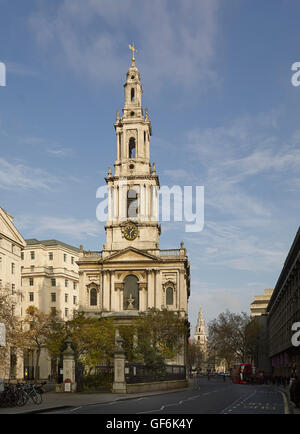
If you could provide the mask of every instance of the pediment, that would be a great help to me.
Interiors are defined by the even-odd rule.
[[[0,236],[1,234],[5,237],[6,237],[17,244],[21,246],[25,247],[26,243],[22,236],[13,224],[12,217],[1,208],[0,209]]]
[[[160,259],[155,256],[143,251],[141,251],[132,247],[130,247],[115,253],[108,257],[103,260],[103,263],[112,262],[151,262],[156,261],[156,262]]]

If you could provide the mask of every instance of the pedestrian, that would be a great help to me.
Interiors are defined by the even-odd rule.
[[[294,375],[292,374],[290,378],[289,385],[290,400],[294,402],[295,402],[294,399],[294,388],[295,382],[296,380]]]

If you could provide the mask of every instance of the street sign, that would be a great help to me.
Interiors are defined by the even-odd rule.
[[[6,345],[6,329],[5,324],[1,323],[0,324],[0,347],[5,347]]]

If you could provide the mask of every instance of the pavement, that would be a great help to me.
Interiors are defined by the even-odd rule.
[[[159,395],[169,393],[175,393],[186,389],[183,388],[166,391],[154,392],[135,394],[115,394],[107,392],[108,393],[64,393],[48,392],[43,395],[43,400],[42,404],[38,405],[29,402],[23,407],[0,408],[0,414],[34,414],[43,413],[46,411],[50,411],[62,409],[74,408],[84,406],[120,401],[141,398],[147,396]]]
[[[274,386],[272,385],[273,388],[280,391],[285,397],[287,405],[288,405],[290,413],[293,414],[300,414],[300,408],[296,408],[295,404],[291,401],[290,400],[290,395],[288,386],[285,387],[280,385],[276,386]]]

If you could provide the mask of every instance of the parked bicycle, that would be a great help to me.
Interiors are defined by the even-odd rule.
[[[36,405],[40,405],[43,400],[42,396],[44,392],[44,386],[47,382],[44,382],[40,384],[19,383],[14,385],[9,383],[5,384],[4,390],[0,395],[0,407],[13,407],[17,406],[20,407],[26,405],[30,401]]]

